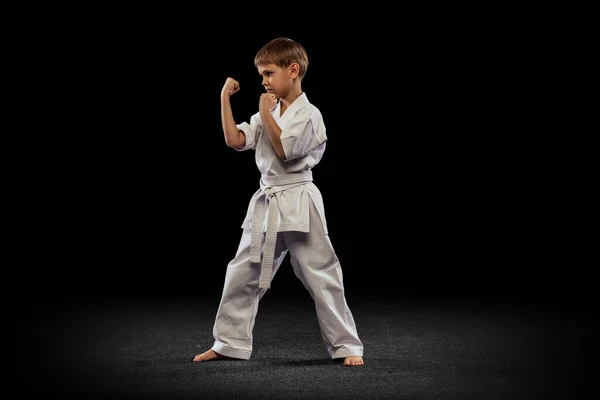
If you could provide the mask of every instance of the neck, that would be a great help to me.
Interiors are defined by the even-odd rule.
[[[285,108],[289,107],[303,92],[302,91],[301,85],[299,81],[297,81],[286,95],[280,99],[282,104]]]

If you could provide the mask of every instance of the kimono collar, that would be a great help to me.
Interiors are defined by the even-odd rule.
[[[293,116],[296,110],[307,104],[310,104],[307,97],[304,91],[299,97],[295,99],[285,111],[283,115],[280,118],[281,99],[278,104],[278,105],[274,111],[278,124],[282,129],[291,116]]]

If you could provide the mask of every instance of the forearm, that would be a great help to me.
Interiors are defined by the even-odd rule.
[[[226,93],[221,93],[221,112],[222,126],[227,147],[237,148],[245,146],[245,135],[241,132],[239,130],[234,120],[230,102],[230,95]]]
[[[270,112],[261,111],[260,113],[263,126],[274,148],[276,153],[282,160],[286,159],[284,150],[283,149],[280,137],[282,132],[280,128],[274,119]]]

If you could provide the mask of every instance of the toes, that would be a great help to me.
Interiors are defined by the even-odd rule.
[[[346,366],[354,366],[363,365],[364,363],[363,359],[359,357],[358,358],[352,357],[345,359],[343,365]]]

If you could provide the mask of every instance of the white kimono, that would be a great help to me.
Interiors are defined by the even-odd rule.
[[[280,117],[280,101],[272,112],[274,118],[281,130],[281,140],[286,158],[285,162],[277,155],[270,142],[268,135],[263,128],[259,113],[254,114],[251,118],[249,123],[245,122],[238,125],[238,129],[242,130],[246,137],[246,146],[239,151],[255,149],[255,158],[257,166],[262,176],[274,176],[309,171],[318,164],[324,153],[327,139],[325,126],[320,111],[308,101],[307,97],[304,92],[290,106]],[[277,231],[295,231],[309,232],[309,196],[315,204],[321,218],[325,232],[327,233],[327,226],[325,218],[323,201],[319,189],[311,183],[306,185],[300,186],[276,193],[279,209]],[[251,199],[247,214],[241,228],[251,228],[254,205],[263,188],[257,190]]]
[[[320,191],[312,182],[312,169],[322,158],[327,140],[325,126],[320,112],[302,93],[280,116],[280,103],[271,113],[282,131],[281,140],[286,158],[285,162],[275,153],[258,113],[252,116],[249,122],[236,125],[246,135],[246,146],[239,151],[253,149],[256,153],[256,163],[261,173],[260,187],[252,197],[242,226],[243,232],[236,256],[228,264],[223,292],[213,330],[215,341],[212,349],[220,354],[241,359],[249,359],[252,351],[252,334],[259,301],[270,286],[270,282],[288,251],[293,269],[314,300],[319,324],[327,350],[332,358],[363,356],[363,346],[358,336],[354,320],[345,300],[341,267],[328,235],[323,202]]]

